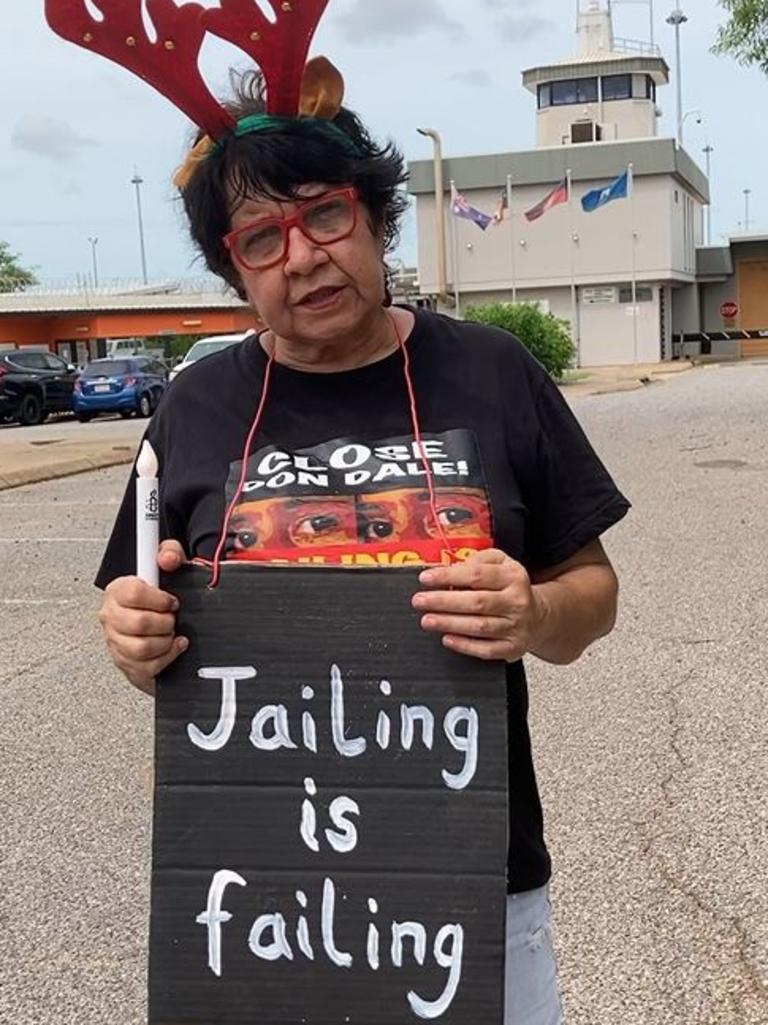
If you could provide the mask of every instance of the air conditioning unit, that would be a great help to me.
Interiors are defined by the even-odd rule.
[[[585,120],[576,122],[571,125],[571,144],[582,144],[598,142],[602,140],[603,135],[602,126],[590,120]]]

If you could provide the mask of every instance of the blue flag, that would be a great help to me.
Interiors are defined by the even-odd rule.
[[[629,169],[609,185],[603,188],[591,191],[584,195],[581,201],[584,212],[589,213],[594,212],[600,208],[616,200],[628,198],[629,192]]]
[[[471,221],[485,231],[495,218],[470,205],[465,196],[459,192],[455,191],[453,196],[451,208],[454,216]]]

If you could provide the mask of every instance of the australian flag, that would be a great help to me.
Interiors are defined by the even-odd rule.
[[[470,205],[468,201],[464,195],[456,191],[453,196],[451,208],[454,216],[471,221],[485,231],[495,218]]]
[[[581,203],[584,212],[589,213],[594,212],[600,208],[616,200],[629,198],[629,169],[607,186],[591,191],[582,197]]]

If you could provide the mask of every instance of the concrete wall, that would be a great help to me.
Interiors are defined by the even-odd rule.
[[[661,359],[659,289],[654,287],[652,302],[640,302],[636,305],[617,302],[593,305],[585,303],[581,289],[579,311],[582,343],[581,348],[581,361],[583,366],[599,366],[640,362],[656,362]],[[637,319],[637,338],[635,338],[635,315]]]
[[[710,332],[737,329],[737,322],[723,320],[720,313],[720,308],[725,301],[738,301],[738,289],[735,277],[723,282],[706,283],[701,286],[701,302],[702,316],[701,331]]]
[[[672,332],[676,336],[682,333],[694,333],[700,330],[700,301],[698,284],[672,289]]]
[[[555,183],[518,187],[513,192],[512,218],[483,232],[471,222],[456,219],[448,214],[448,196],[445,203],[448,244],[449,286],[454,280],[454,247],[451,241],[451,228],[457,232],[459,283],[464,291],[510,289],[513,271],[520,288],[569,288],[572,275],[583,285],[630,281],[632,270],[632,201],[617,201],[589,215],[581,210],[580,199],[588,190],[606,185],[604,180],[575,185],[573,206],[560,205],[532,224],[524,218],[524,212],[539,203]],[[699,205],[671,175],[658,175],[635,179],[634,219],[637,233],[636,252],[638,281],[695,280],[695,215]],[[437,270],[434,196],[427,194],[417,197],[417,220],[419,255],[419,278],[423,294],[437,293]],[[492,214],[499,202],[499,190],[481,189],[465,192],[470,204]],[[682,201],[688,197],[690,208]]]
[[[743,262],[768,261],[768,242],[744,242],[734,239],[732,243],[734,273],[724,281],[710,281],[702,284],[702,330],[710,332],[726,330],[738,330],[752,326],[748,321],[742,322],[742,315],[734,321],[724,321],[720,314],[720,308],[724,302],[736,301],[744,311],[745,302],[749,304],[749,297],[743,294],[740,278],[740,267]],[[757,330],[768,328],[768,323],[759,322],[753,329]],[[768,274],[766,274],[765,291],[768,292]]]
[[[653,301],[637,303],[638,332],[636,354],[632,304],[620,302],[617,287],[614,302],[597,304],[586,303],[583,289],[578,290],[577,314],[581,339],[581,366],[602,366],[636,362],[655,362],[661,360],[661,319],[658,287],[653,288]],[[577,339],[577,331],[574,323],[570,288],[537,290],[518,290],[517,302],[541,302],[545,311],[569,323],[575,344]],[[463,294],[461,298],[462,313],[469,306],[511,301],[511,293],[504,289],[484,292],[472,291]]]
[[[558,146],[570,143],[572,123],[585,120],[595,122],[602,127],[602,141],[612,141],[652,137],[657,135],[657,120],[655,103],[646,99],[632,99],[624,101],[611,101],[548,107],[538,111],[537,142],[540,147]]]

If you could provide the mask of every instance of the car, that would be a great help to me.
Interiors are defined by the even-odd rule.
[[[77,377],[77,368],[50,352],[39,350],[12,350],[0,352],[0,422],[18,422],[25,426],[39,425],[52,413],[71,411],[75,384]]]
[[[146,348],[146,344],[143,338],[124,338],[122,339],[108,339],[106,343],[106,358],[119,358],[137,356],[149,356],[150,354]]]
[[[145,418],[151,416],[158,404],[167,386],[167,370],[160,361],[146,357],[132,357],[116,359],[97,359],[88,364],[77,380],[74,390],[73,407],[79,421],[87,422],[100,413],[119,413],[124,419],[135,414]]]
[[[173,368],[170,375],[170,381],[174,380],[181,372],[193,363],[197,362],[201,359],[241,342],[251,333],[245,332],[238,334],[216,336],[200,339],[194,343],[182,361]]]

